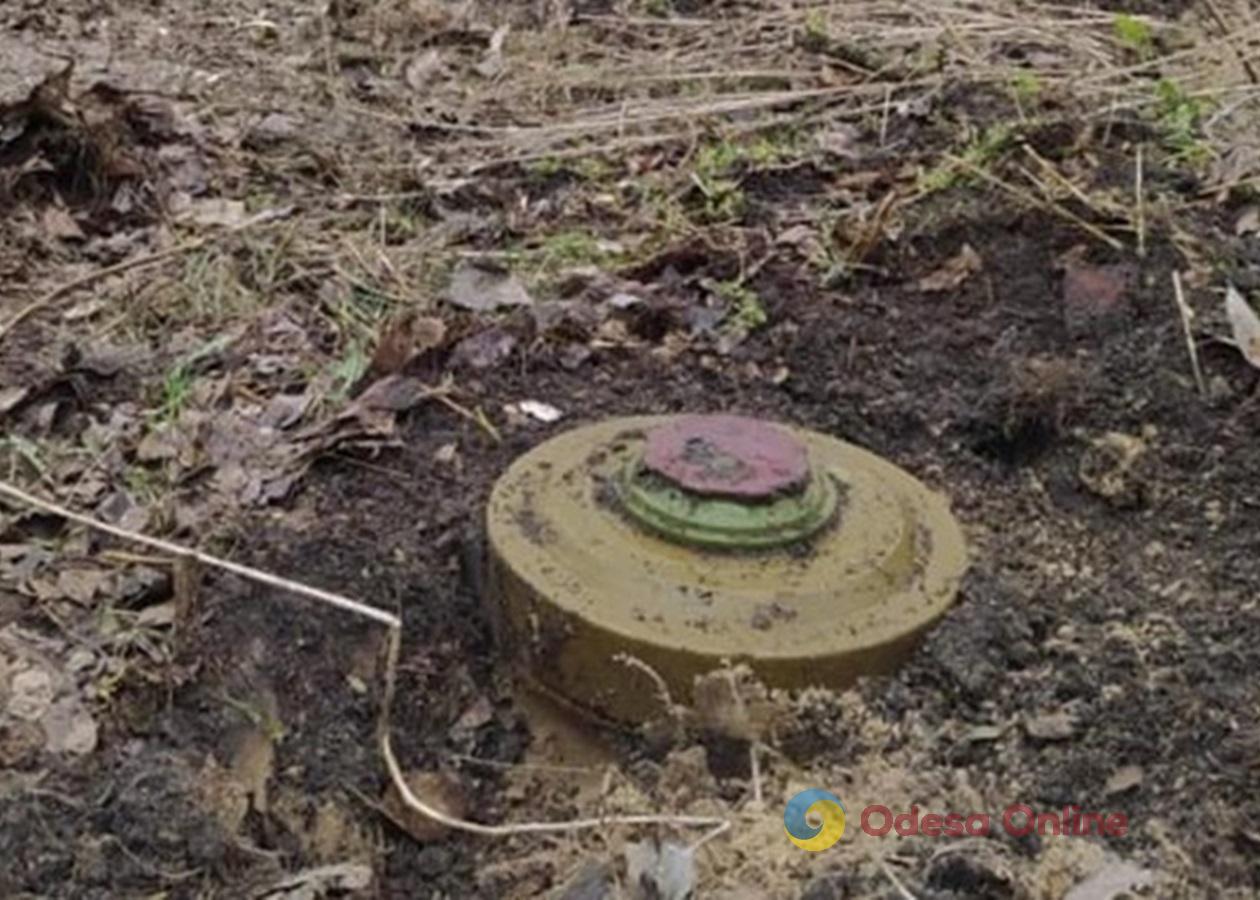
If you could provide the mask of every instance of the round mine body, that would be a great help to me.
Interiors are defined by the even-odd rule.
[[[602,719],[625,723],[644,722],[665,713],[660,680],[675,702],[689,703],[695,678],[726,664],[747,663],[770,687],[845,687],[861,675],[888,672],[911,652],[918,637],[947,610],[967,564],[963,536],[944,499],[892,464],[851,444],[820,434],[734,416],[626,417],[576,429],[552,438],[516,460],[495,486],[488,509],[488,596],[501,645],[536,685]]]

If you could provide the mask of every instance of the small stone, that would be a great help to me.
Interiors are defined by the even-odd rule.
[[[1144,775],[1143,770],[1137,766],[1125,766],[1115,771],[1107,781],[1104,790],[1104,795],[1108,797],[1127,792],[1139,786],[1142,782]]]
[[[1070,712],[1062,711],[1033,717],[1025,722],[1025,730],[1029,736],[1041,740],[1051,741],[1064,740],[1072,737],[1075,732],[1075,719]]]

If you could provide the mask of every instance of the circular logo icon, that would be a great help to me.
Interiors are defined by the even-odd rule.
[[[784,814],[784,823],[789,839],[797,846],[808,851],[821,851],[829,848],[839,841],[845,829],[845,810],[839,799],[833,794],[823,789],[808,789],[797,794],[787,803]],[[811,816],[817,824],[811,824]]]

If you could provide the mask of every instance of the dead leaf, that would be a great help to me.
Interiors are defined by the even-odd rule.
[[[86,300],[71,307],[62,316],[63,321],[70,323],[80,321],[91,318],[106,308],[108,304],[105,300],[98,298]]]
[[[112,577],[110,573],[92,569],[68,569],[60,571],[57,581],[57,587],[62,595],[80,605],[89,605],[102,590]]]
[[[148,627],[163,627],[172,625],[176,619],[176,604],[174,600],[145,607],[140,611],[137,617],[137,624]]]
[[[27,399],[31,392],[30,388],[17,386],[0,388],[0,415],[4,415],[18,406]]]
[[[452,352],[451,363],[455,367],[462,366],[479,370],[489,369],[510,358],[517,345],[517,338],[505,329],[497,327],[492,327],[479,332],[461,341]]]
[[[35,758],[44,743],[44,738],[41,728],[29,722],[0,719],[0,768],[13,770],[24,766]]]
[[[370,865],[353,863],[344,863],[308,869],[286,877],[256,896],[259,900],[318,900],[325,897],[342,896],[348,892],[355,893],[367,890],[372,885],[373,871]]]
[[[1225,304],[1234,339],[1247,362],[1254,367],[1260,368],[1260,316],[1252,308],[1234,286],[1230,283],[1227,287]]]
[[[818,134],[817,139],[818,146],[825,153],[843,159],[855,159],[861,156],[859,145],[861,131],[858,127],[845,123],[839,123],[833,127]]]
[[[494,719],[494,707],[489,698],[482,694],[477,700],[464,711],[452,727],[453,731],[471,732],[490,722]]]
[[[53,679],[47,670],[37,665],[32,665],[13,676],[9,685],[8,694],[7,713],[14,718],[24,721],[33,722],[42,718],[51,707],[55,693]]]
[[[416,772],[406,776],[406,782],[411,793],[428,805],[453,818],[464,818],[467,800],[463,787],[455,777],[441,772]],[[394,822],[419,842],[430,842],[442,839],[447,833],[447,827],[407,806],[392,780],[384,798],[384,810]]]
[[[192,201],[177,217],[179,221],[207,227],[220,227],[231,228],[238,227],[247,220],[246,207],[242,201],[220,198],[205,198]]]
[[[983,261],[976,251],[968,244],[964,244],[958,253],[933,272],[917,280],[916,289],[921,292],[931,293],[943,292],[956,289],[973,275],[982,270]]]
[[[191,448],[191,443],[187,435],[175,426],[170,424],[165,424],[147,433],[136,448],[136,458],[138,462],[149,463],[177,459]]]
[[[437,49],[431,49],[419,55],[408,64],[404,73],[404,78],[407,84],[415,91],[423,91],[444,69],[440,53]]]
[[[380,410],[399,412],[412,408],[433,395],[434,391],[432,387],[416,378],[398,375],[388,375],[371,384],[338,418],[352,418],[365,411]]]
[[[1108,779],[1104,788],[1104,796],[1108,797],[1127,792],[1139,786],[1143,782],[1144,772],[1140,766],[1125,766],[1115,771]]]
[[[1153,884],[1154,878],[1151,872],[1124,861],[1115,860],[1107,863],[1067,893],[1064,900],[1116,900],[1120,897],[1131,895],[1131,890]]]
[[[268,114],[250,128],[245,135],[243,143],[250,149],[258,150],[276,146],[292,140],[300,135],[303,124],[298,117],[279,112],[273,112]]]
[[[627,879],[630,896],[639,900],[685,900],[693,895],[696,878],[694,852],[685,846],[671,842],[660,844],[649,841],[626,844]]]
[[[65,241],[81,241],[85,239],[85,235],[82,229],[68,211],[61,207],[50,205],[45,208],[42,215],[42,225],[45,232],[54,239]]]
[[[411,311],[395,317],[383,329],[368,370],[372,374],[379,376],[399,373],[424,353],[441,346],[446,334],[445,322],[435,317],[417,315]]]
[[[40,721],[45,734],[45,747],[50,753],[82,756],[92,752],[97,745],[98,729],[96,722],[77,695],[71,695],[62,698],[52,705]]]
[[[293,426],[303,417],[310,408],[314,399],[313,393],[309,390],[300,394],[277,394],[271,397],[260,417],[260,423],[267,427],[280,430]]]
[[[454,271],[446,300],[455,306],[476,312],[486,312],[506,307],[527,306],[533,302],[531,297],[518,279],[508,272],[464,262]]]
[[[65,372],[85,372],[104,378],[112,377],[136,364],[141,363],[147,355],[147,351],[135,346],[124,347],[105,343],[98,343],[83,347],[69,344],[64,350],[61,362]]]
[[[505,69],[502,50],[504,43],[511,29],[510,24],[504,24],[494,31],[491,37],[487,51],[480,62],[474,68],[479,74],[486,78],[493,78],[503,73]]]
[[[555,900],[613,900],[617,895],[612,868],[607,862],[596,860],[588,860],[556,891]]]
[[[821,259],[825,253],[825,249],[814,227],[806,224],[799,224],[786,229],[778,234],[775,239],[776,245],[794,247],[805,259]]]
[[[1240,236],[1256,233],[1260,233],[1260,206],[1253,205],[1246,207],[1235,222],[1234,231],[1235,235]]]

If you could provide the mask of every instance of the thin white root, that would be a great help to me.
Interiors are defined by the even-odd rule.
[[[384,693],[379,724],[379,742],[387,771],[402,801],[414,811],[451,829],[486,836],[571,832],[612,827],[657,825],[712,829],[700,844],[730,828],[730,821],[721,817],[681,816],[662,814],[625,815],[551,822],[530,822],[489,825],[450,816],[414,794],[407,783],[393,750],[390,734],[390,713],[395,690],[403,622],[398,616],[341,595],[306,585],[167,541],[117,527],[42,499],[4,481],[0,481],[0,496],[133,543],[184,559],[192,559],[206,566],[229,572],[245,579],[312,599],[385,626],[388,630],[387,661]]]
[[[892,870],[886,860],[880,860],[880,866],[884,875],[887,877],[903,900],[916,900],[916,898]]]
[[[753,796],[753,801],[757,808],[761,808],[764,802],[760,766],[760,752],[761,746],[758,741],[754,740],[749,743],[750,765]]]
[[[664,679],[659,673],[643,660],[626,653],[619,653],[613,656],[614,661],[644,673],[653,683],[656,689],[658,700],[671,719],[681,722],[685,719],[685,708],[675,703]]]
[[[1192,331],[1193,312],[1185,299],[1179,272],[1174,270],[1171,275],[1174,289],[1174,297],[1180,316],[1186,345],[1197,389],[1201,397],[1207,397],[1207,387],[1200,364],[1196,345]]]

